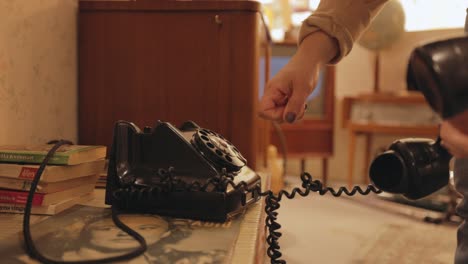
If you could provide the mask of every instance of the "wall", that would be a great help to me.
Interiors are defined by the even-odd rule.
[[[329,160],[329,179],[339,181],[345,181],[347,176],[348,156],[347,150],[348,142],[348,130],[341,128],[341,105],[343,97],[357,94],[363,92],[371,92],[373,88],[373,73],[374,54],[356,44],[350,54],[337,65],[336,74],[335,130],[334,153],[334,157]],[[406,89],[406,67],[409,56],[413,48],[423,43],[438,39],[463,35],[463,29],[449,29],[445,30],[426,31],[416,32],[405,32],[401,38],[393,45],[389,48],[381,52],[381,61],[380,86],[382,91],[401,91]],[[367,169],[362,166],[363,162],[364,150],[362,146],[364,139],[360,138],[357,143],[358,150],[356,154],[354,177],[358,181],[362,181]],[[378,152],[380,148],[387,146],[398,137],[388,136],[376,136],[371,151],[374,154]],[[320,161],[315,159],[308,159],[306,165],[306,170],[319,177],[322,174]],[[288,165],[288,173],[294,175],[299,175],[300,171],[299,160],[291,160]]]
[[[77,140],[77,56],[76,52],[77,0],[36,0],[32,1],[18,0],[0,0],[0,144],[29,144],[44,143],[50,139],[63,138]]]

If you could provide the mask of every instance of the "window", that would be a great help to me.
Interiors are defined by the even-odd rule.
[[[406,31],[417,31],[447,28],[460,28],[464,27],[466,15],[466,10],[468,7],[468,0],[401,0],[406,16],[406,25],[405,27]]]

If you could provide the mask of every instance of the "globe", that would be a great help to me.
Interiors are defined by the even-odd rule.
[[[398,39],[404,31],[405,23],[405,12],[399,0],[391,0],[386,3],[381,11],[374,19],[358,41],[358,44],[368,49],[377,51],[388,47]]]

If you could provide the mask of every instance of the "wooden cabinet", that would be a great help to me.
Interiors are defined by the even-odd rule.
[[[79,12],[79,144],[102,144],[110,146],[114,121],[121,119],[131,121],[140,126],[154,126],[158,119],[177,125],[191,119],[201,126],[219,132],[233,142],[245,156],[253,168],[258,166],[268,142],[268,124],[257,117],[257,106],[259,99],[259,76],[269,69],[259,63],[268,63],[268,38],[261,16],[259,3],[250,1],[81,1]]]

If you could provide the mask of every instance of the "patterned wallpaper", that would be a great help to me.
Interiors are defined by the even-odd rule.
[[[62,138],[70,139],[76,142],[77,136],[77,0],[36,0],[32,1],[18,0],[0,0],[0,144],[30,144],[43,143],[51,139]]]

